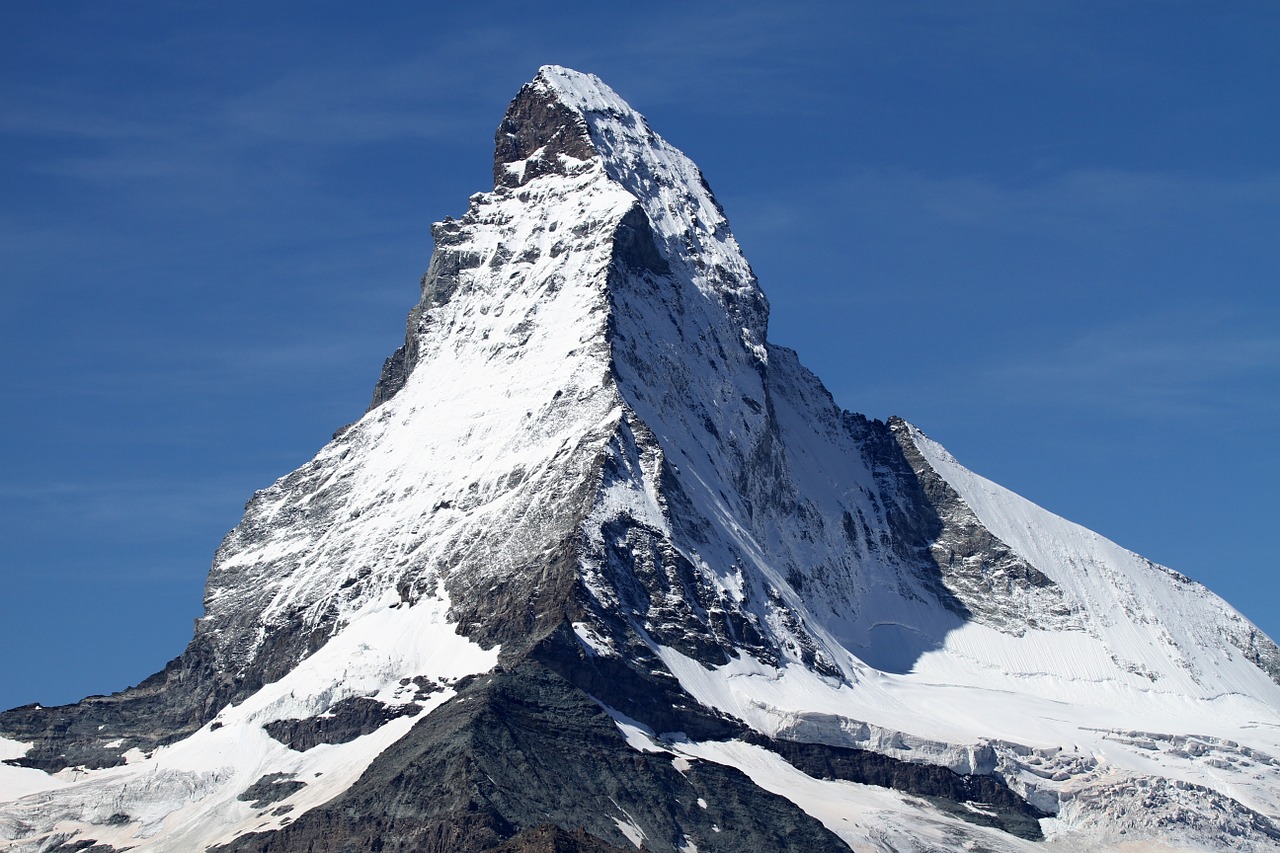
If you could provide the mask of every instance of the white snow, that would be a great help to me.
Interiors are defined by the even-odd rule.
[[[547,175],[517,189],[476,195],[464,219],[451,224],[478,265],[460,271],[461,282],[448,301],[426,311],[418,338],[419,360],[404,389],[326,446],[311,464],[255,496],[244,522],[223,544],[211,574],[205,622],[213,627],[256,611],[262,625],[284,624],[299,610],[317,622],[335,605],[344,614],[377,592],[456,564],[469,565],[467,583],[479,586],[518,572],[534,552],[555,546],[570,514],[580,510],[570,493],[546,500],[559,484],[580,482],[621,416],[619,400],[608,383],[608,351],[603,339],[609,310],[605,284],[616,223],[636,201],[609,179],[598,164],[585,164],[572,176]],[[258,641],[246,638],[251,647],[235,657],[251,661]]]
[[[1060,852],[1111,849],[1090,843],[1087,838],[1050,839],[1045,842],[1029,842],[999,831],[968,823],[940,812],[921,799],[888,789],[835,780],[818,780],[797,770],[774,753],[757,746],[736,742],[724,743],[689,743],[679,745],[683,752],[733,767],[747,774],[760,787],[787,799],[821,822],[855,851],[915,851],[981,849],[1001,853]]]
[[[725,302],[746,294],[763,299],[749,266],[695,163],[649,128],[647,121],[596,76],[551,65],[542,67],[535,83],[555,92],[560,100],[582,113],[608,175],[643,205],[646,215],[663,246],[668,260],[706,296]],[[740,328],[741,339],[756,357],[764,361],[763,329],[752,325]]]
[[[774,668],[746,656],[711,669],[668,647],[656,648],[664,663],[698,701],[731,714],[766,734],[871,749],[905,760],[942,764],[962,773],[999,771],[1037,804],[1054,811],[1078,791],[1120,779],[1162,778],[1212,788],[1264,814],[1280,816],[1280,691],[1268,677],[1225,643],[1220,627],[1242,618],[1213,594],[970,473],[916,431],[926,457],[989,529],[1062,587],[1069,601],[1080,610],[1084,631],[1028,629],[1015,636],[975,622],[948,624],[937,647],[921,651],[908,672],[875,672],[859,661],[853,621],[810,594],[788,602],[814,619],[807,624],[850,677],[840,680],[820,675],[791,659]],[[840,455],[812,440],[793,449],[793,476],[807,478],[796,491],[815,495],[841,484]],[[1098,812],[1084,811],[1050,825],[1069,849],[1087,849],[1099,839]],[[870,588],[875,613],[897,613],[902,629],[930,631],[930,614],[896,604],[884,589]],[[787,530],[779,530],[779,542],[743,547],[767,578],[781,576]],[[799,420],[787,421],[789,409],[775,397],[780,419],[800,433]],[[830,462],[805,470],[808,453]],[[857,470],[845,473],[844,483],[859,482]]]
[[[710,587],[737,604],[754,594],[753,612],[782,647],[781,666],[767,666],[746,655],[712,670],[661,644],[654,650],[698,701],[732,714],[761,732],[872,749],[907,760],[936,762],[962,772],[998,770],[1046,809],[1103,778],[1165,778],[1217,789],[1266,814],[1280,815],[1280,776],[1222,758],[1232,742],[1253,755],[1280,756],[1280,687],[1223,639],[1224,626],[1247,626],[1238,613],[1198,586],[969,473],[915,430],[910,434],[930,464],[996,536],[1054,581],[1071,618],[1044,618],[1011,632],[959,617],[888,553],[850,553],[844,518],[871,525],[878,515],[869,495],[882,488],[826,390],[787,350],[764,348],[764,304],[754,278],[692,163],[650,131],[644,119],[593,76],[550,66],[539,77],[583,114],[609,175],[640,199],[675,274],[659,286],[642,278],[615,283],[616,363],[622,400],[660,445],[649,457],[626,446],[612,452],[627,476],[606,485],[583,531],[599,547],[602,524],[623,515],[672,539]],[[673,520],[657,485],[664,461],[693,504],[681,512],[706,522],[710,529]],[[1190,732],[1215,741],[1217,757],[1189,752],[1178,739]],[[840,677],[819,674],[800,661],[807,640]],[[588,563],[590,588],[606,606],[612,595]],[[764,465],[756,454],[776,437],[782,449]],[[771,589],[781,604],[758,604],[762,589]],[[1075,831],[1068,821],[1054,830],[1064,837]]]
[[[647,727],[635,721],[612,708],[605,706],[605,710],[613,717],[615,724],[629,746],[637,751],[649,753],[666,753],[670,751],[658,741],[654,733]]]
[[[616,817],[612,818],[619,831],[629,839],[638,849],[642,848],[647,836],[626,810],[619,808],[623,813],[626,819],[621,819]]]
[[[1166,832],[1165,839],[1126,839],[1122,836],[1099,838],[1096,834],[1077,831],[1049,818],[1041,822],[1048,834],[1043,842],[1029,841],[944,814],[924,800],[887,789],[836,780],[817,780],[794,768],[776,754],[757,746],[738,742],[685,742],[672,745],[682,754],[742,770],[757,785],[790,801],[818,820],[855,851],[895,851],[899,853],[923,853],[940,850],[985,850],[997,853],[1100,853],[1104,851],[1127,851],[1133,853],[1219,850],[1223,848],[1188,839],[1179,840],[1174,832]],[[967,804],[971,812],[990,812],[979,805]],[[1243,849],[1262,850],[1248,841]]]
[[[422,715],[395,718],[375,731],[344,744],[322,744],[300,754],[267,736],[261,725],[275,720],[316,716],[350,695],[395,700],[401,679],[421,675],[446,683],[493,668],[499,649],[485,650],[456,633],[445,617],[449,601],[442,595],[402,607],[393,594],[371,602],[354,614],[344,630],[278,682],[268,684],[240,705],[226,707],[211,724],[184,739],[125,766],[91,771],[68,770],[54,776],[0,765],[0,840],[78,827],[102,843],[144,851],[191,851],[227,841],[242,833],[275,828],[344,791],[382,751],[405,734]],[[307,784],[291,796],[260,812],[236,797],[254,782],[268,773],[282,773]],[[450,688],[430,694],[422,703],[423,715],[455,694]],[[106,819],[119,812],[131,817],[125,825],[107,825]],[[45,791],[28,782],[33,773],[46,780]],[[293,806],[287,816],[271,814],[283,805]]]
[[[618,653],[609,643],[607,639],[599,634],[592,626],[582,622],[573,622],[572,626],[575,633],[584,647],[592,656],[607,657],[617,657]]]
[[[1240,614],[1201,585],[1155,564],[1076,524],[1063,519],[964,468],[939,445],[913,427],[911,437],[931,466],[951,485],[989,530],[1055,581],[1071,601],[1094,616],[1089,625],[1102,649],[1122,660],[1088,663],[1069,653],[1056,666],[1045,669],[1054,673],[1079,664],[1089,671],[1070,675],[1115,679],[1117,664],[1142,674],[1150,690],[1209,698],[1232,692],[1256,697],[1273,706],[1280,705],[1280,687],[1223,640],[1226,626],[1248,624]],[[997,668],[1007,668],[1007,661],[996,661]]]
[[[36,769],[16,767],[11,765],[0,763],[0,803],[20,798],[29,794],[50,790],[65,786],[66,782]],[[33,745],[0,737],[0,762],[22,757]]]

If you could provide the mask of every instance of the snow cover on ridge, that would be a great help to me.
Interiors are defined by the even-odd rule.
[[[621,395],[654,439],[647,466],[637,450],[630,477],[611,483],[587,527],[597,543],[601,523],[622,514],[666,534],[723,603],[747,610],[783,647],[782,662],[762,662],[747,654],[716,668],[657,641],[656,652],[692,696],[769,734],[874,749],[905,759],[938,762],[962,772],[999,772],[1054,813],[1087,785],[1153,778],[1216,788],[1263,814],[1280,815],[1275,773],[1280,767],[1280,687],[1224,637],[1224,624],[1246,633],[1252,626],[1211,592],[1007,493],[980,501],[973,485],[980,481],[909,425],[908,437],[991,533],[1052,582],[1045,592],[1077,627],[1058,631],[1026,625],[1016,633],[957,617],[890,553],[851,552],[843,517],[877,526],[876,474],[822,385],[784,349],[759,350],[767,308],[759,298],[758,312],[723,310],[757,290],[753,276],[695,168],[595,77],[546,68],[541,77],[583,111],[609,172],[642,200],[667,259],[714,276],[673,275],[663,288],[640,276],[613,282],[617,330],[615,357]],[[884,647],[923,637],[906,667],[878,671],[866,663],[891,660]],[[658,483],[664,463],[689,501],[678,520],[664,506],[673,486]],[[608,604],[614,599],[600,568],[587,567],[593,590]],[[777,605],[744,604],[753,593],[777,596]],[[1056,828],[1067,835],[1091,819],[1077,816]],[[805,648],[814,649],[824,668],[805,661]]]
[[[437,226],[467,263],[447,300],[424,314],[418,363],[402,392],[364,416],[303,468],[253,498],[244,521],[224,542],[210,576],[205,622],[235,626],[236,660],[252,661],[262,637],[255,625],[283,624],[300,611],[309,625],[319,622],[335,603],[401,586],[447,566],[467,564],[492,577],[515,572],[532,548],[552,544],[560,529],[555,503],[541,499],[555,483],[578,481],[596,443],[618,416],[616,399],[606,390],[607,356],[602,340],[606,314],[602,278],[611,256],[607,235],[634,201],[588,168],[570,178],[541,179],[515,193],[477,194],[463,219]],[[498,539],[486,532],[503,528],[511,518],[520,518],[522,536]],[[588,242],[567,233],[574,229],[601,234]]]
[[[741,319],[749,324],[743,331],[754,337],[749,343],[762,358],[766,304],[749,266],[728,227],[728,223],[699,169],[690,159],[649,128],[646,119],[595,76],[551,64],[542,68],[534,85],[554,91],[559,100],[582,114],[609,176],[641,203],[668,260],[676,265],[702,291],[716,294],[730,302],[743,298],[757,305],[756,314]]]
[[[1052,578],[1077,607],[1112,616],[1097,626],[1098,638],[1107,648],[1128,658],[1121,665],[1151,682],[1150,689],[1210,698],[1226,693],[1255,696],[1274,707],[1280,704],[1280,685],[1257,666],[1223,666],[1244,659],[1240,647],[1261,634],[1237,611],[1200,584],[1129,551],[1087,529],[1058,517],[961,466],[948,452],[917,429],[909,426],[911,439],[937,473],[950,484],[988,529]]]

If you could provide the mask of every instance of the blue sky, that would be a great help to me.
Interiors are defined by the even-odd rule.
[[[1273,636],[1280,636],[1274,538],[1280,476],[1280,10],[1274,3],[1052,2],[515,4],[143,2],[15,3],[0,4],[0,362],[6,439],[0,449],[0,706],[63,702],[136,683],[183,649],[213,552],[251,494],[303,462],[365,407],[383,358],[397,345],[430,253],[429,222],[462,212],[471,193],[491,188],[492,133],[517,88],[548,61],[598,73],[703,167],[772,303],[771,339],[795,348],[849,410],[911,419],[973,469],[1057,512],[1210,585]]]

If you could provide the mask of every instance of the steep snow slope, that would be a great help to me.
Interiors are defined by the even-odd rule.
[[[768,304],[699,170],[596,77],[549,65],[515,97],[496,136],[495,190],[474,195],[464,216],[434,226],[435,250],[401,348],[387,361],[369,410],[306,465],[254,496],[213,560],[202,618],[188,652],[139,689],[61,709],[20,708],[0,716],[0,755],[30,766],[0,766],[0,838],[9,850],[49,850],[86,841],[139,850],[347,850],[490,850],[547,822],[614,846],[656,849],[1116,849],[1120,843],[1182,849],[1280,849],[1280,656],[1273,643],[1212,593],[976,477],[905,421],[878,422],[844,412],[792,352],[766,343]]]
[[[1273,756],[1280,756],[1280,700],[1274,644],[1209,590],[980,480],[913,428],[898,421],[890,431],[910,469],[890,472],[894,448],[875,447],[875,426],[846,416],[788,350],[762,347],[765,302],[695,167],[654,135],[639,116],[589,79],[558,74],[549,79],[581,110],[612,174],[641,198],[672,272],[621,275],[610,290],[616,306],[615,356],[621,395],[649,433],[650,466],[632,464],[591,519],[591,539],[604,544],[609,522],[640,505],[630,520],[656,531],[695,571],[693,587],[667,584],[664,601],[637,624],[691,695],[768,733],[938,760],[966,773],[998,769],[1052,812],[1083,783],[1155,778],[1218,788],[1253,810],[1280,815]],[[774,642],[764,655],[740,638],[735,650],[752,652],[720,664],[687,635],[713,633],[716,610],[734,611]],[[898,502],[909,519],[920,496],[904,482],[913,477],[932,506],[934,529],[911,531],[885,502]],[[617,579],[592,586],[615,613]],[[936,552],[951,537],[975,548]]]
[[[1279,699],[1280,662],[1273,643],[1224,602],[1201,585],[1122,548],[1095,533],[1055,516],[962,467],[941,447],[912,426],[903,428],[928,465],[956,492],[984,526],[1032,564],[1041,567],[1063,591],[1071,609],[1092,614],[1091,634],[1119,660],[1111,660],[1139,680],[1127,679],[1144,689],[1210,698],[1226,693],[1258,696],[1274,706]],[[1242,659],[1256,666],[1239,666]]]
[[[477,589],[517,573],[537,552],[554,547],[577,516],[583,496],[576,493],[621,413],[609,383],[604,274],[612,258],[612,232],[635,200],[603,178],[598,164],[571,162],[569,175],[544,178],[516,191],[477,194],[463,219],[435,226],[438,248],[416,328],[417,365],[401,390],[335,439],[313,462],[253,498],[244,522],[225,541],[211,571],[204,624],[230,660],[252,667],[267,631],[298,620],[311,631],[385,589],[403,589],[410,599],[437,573],[465,564],[475,573],[449,581]],[[514,526],[519,535],[492,535]]]

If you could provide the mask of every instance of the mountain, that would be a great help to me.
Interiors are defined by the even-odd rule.
[[[302,467],[255,494],[213,558],[201,617],[186,651],[138,687],[54,709],[28,705],[0,715],[0,840],[11,851],[395,851],[1280,850],[1280,648],[1207,588],[1049,513],[969,471],[910,423],[845,413],[793,353],[766,341],[768,304],[701,172],[596,77],[549,65],[514,98],[496,134],[494,191],[474,195],[464,216],[434,225],[435,249],[402,344],[386,362],[368,410]]]

